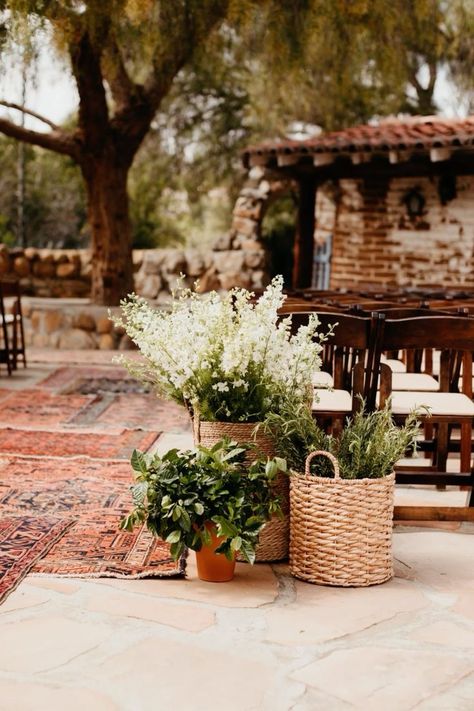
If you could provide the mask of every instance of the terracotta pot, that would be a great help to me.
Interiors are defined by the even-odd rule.
[[[205,525],[211,536],[211,541],[210,545],[203,545],[200,551],[196,551],[196,557],[198,576],[200,580],[211,582],[226,582],[233,579],[235,567],[235,560],[229,561],[225,555],[221,553],[215,553],[216,548],[225,540],[225,537],[218,537],[216,534],[216,526],[212,523],[206,523]]]
[[[197,417],[193,421],[194,439],[195,443],[210,448],[225,436],[240,443],[254,442],[262,454],[271,458],[276,455],[274,440],[260,428],[254,438],[253,433],[257,423],[227,423],[202,421]],[[289,533],[289,477],[285,474],[279,474],[276,483],[276,487],[281,498],[282,510],[285,518],[274,517],[265,525],[260,533],[258,545],[256,551],[256,562],[266,562],[283,560],[288,557]],[[245,460],[248,465],[255,459],[255,452],[248,453]]]

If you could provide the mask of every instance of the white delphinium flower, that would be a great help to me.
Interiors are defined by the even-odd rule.
[[[277,411],[283,398],[306,399],[310,391],[313,372],[320,367],[321,337],[317,334],[318,321],[315,315],[292,336],[291,317],[280,318],[278,312],[284,301],[282,277],[276,277],[257,301],[253,301],[253,294],[243,289],[234,289],[224,295],[215,293],[199,294],[178,285],[168,310],[160,311],[149,306],[146,300],[134,295],[122,303],[122,318],[114,322],[122,326],[141,351],[145,361],[140,363],[121,357],[120,361],[137,377],[153,384],[159,395],[185,403],[205,419],[240,421],[255,421],[263,418],[268,411]]]

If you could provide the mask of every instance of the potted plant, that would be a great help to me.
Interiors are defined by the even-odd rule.
[[[298,412],[287,415],[272,415],[267,423],[278,433],[279,453],[287,457],[292,473],[290,480],[290,572],[296,577],[313,583],[346,586],[364,586],[384,582],[393,576],[392,546],[393,506],[395,477],[392,468],[409,448],[415,449],[419,426],[416,413],[411,414],[401,428],[393,422],[389,401],[382,410],[366,414],[364,407],[348,421],[339,438],[328,436],[316,425],[308,408],[301,407]]]
[[[143,299],[133,295],[122,303],[122,318],[115,321],[116,325],[122,326],[141,351],[143,358],[141,362],[121,356],[118,360],[138,379],[152,384],[157,394],[185,405],[193,421],[195,443],[210,447],[225,436],[242,443],[253,441],[263,454],[272,457],[275,452],[271,432],[258,426],[271,412],[279,412],[284,402],[291,402],[293,409],[312,398],[312,375],[320,366],[321,341],[326,337],[317,334],[318,320],[316,314],[310,317],[307,325],[291,334],[291,317],[281,319],[277,313],[285,300],[282,277],[276,277],[260,298],[255,300],[252,293],[243,289],[234,289],[226,293],[199,294],[189,289],[178,288],[167,311],[153,308]],[[288,522],[273,519],[262,534],[258,560],[276,560],[286,557],[288,549]],[[280,477],[278,481],[284,512],[288,509],[288,480]]]
[[[133,487],[134,510],[120,522],[123,529],[130,530],[136,525],[146,523],[150,531],[170,543],[171,556],[176,560],[189,548],[196,552],[199,579],[215,582],[227,581],[233,577],[236,555],[253,564],[259,535],[263,526],[273,515],[281,513],[279,500],[272,485],[279,472],[286,472],[286,462],[279,458],[253,461],[248,467],[243,461],[246,449],[227,439],[218,441],[210,450],[202,446],[188,451],[171,450],[163,456],[144,454],[135,450],[131,461],[137,482]]]

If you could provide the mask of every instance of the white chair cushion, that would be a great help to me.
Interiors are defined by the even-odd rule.
[[[437,392],[439,389],[439,384],[437,380],[431,376],[426,374],[394,372],[392,376],[392,389],[395,391],[422,391]]]
[[[350,393],[344,390],[335,390],[315,389],[312,410],[316,412],[351,412],[352,408],[352,397]]]
[[[390,367],[393,372],[406,372],[406,365],[402,361],[395,359],[388,359],[384,356],[381,356],[381,361]]]
[[[394,414],[404,415],[415,409],[428,408],[432,416],[457,416],[474,417],[474,404],[470,398],[465,395],[456,393],[424,392],[405,392],[400,391],[392,393],[392,409]]]
[[[313,374],[312,383],[315,388],[324,388],[333,387],[334,381],[332,375],[324,371],[318,371]]]

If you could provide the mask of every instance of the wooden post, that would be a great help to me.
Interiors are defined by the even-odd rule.
[[[299,196],[298,219],[296,229],[294,249],[293,288],[306,288],[312,285],[313,258],[314,250],[315,210],[316,188],[316,181],[310,176],[299,179]]]

